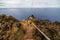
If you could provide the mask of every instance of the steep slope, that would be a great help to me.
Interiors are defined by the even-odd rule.
[[[28,17],[27,19],[23,19],[23,20],[16,20],[14,17],[11,16],[6,16],[6,15],[0,15],[0,40],[47,40],[47,38],[45,36],[46,36],[52,40],[60,40],[60,22],[52,22],[48,20],[39,20],[35,18],[33,15]],[[41,32],[38,31],[40,30]],[[37,28],[34,27],[37,27]],[[34,23],[32,24],[32,23]],[[33,25],[33,24],[35,24]],[[40,29],[38,30],[38,29]],[[46,35],[44,36],[44,35]],[[35,25],[35,26],[34,26]],[[38,28],[38,29],[37,28]],[[42,32],[42,33],[41,32]]]
[[[18,39],[16,40],[21,39],[22,35],[24,34],[23,29],[22,30],[21,25],[18,20],[17,21],[14,17],[10,16],[7,16],[3,14],[4,15],[0,15],[0,40],[14,40]],[[18,38],[20,34],[21,37],[19,38]]]

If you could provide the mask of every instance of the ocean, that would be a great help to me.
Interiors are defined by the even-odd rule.
[[[0,14],[4,14],[13,16],[14,17],[19,20],[24,19],[26,19],[28,16],[33,15],[38,19],[48,20],[55,21],[60,21],[60,8],[0,8]]]

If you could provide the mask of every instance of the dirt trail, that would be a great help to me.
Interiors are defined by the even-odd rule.
[[[32,33],[34,28],[33,25],[28,22],[23,23],[25,24],[21,23],[23,24],[23,28],[26,29],[26,33],[23,38],[23,40],[35,40],[33,38],[33,34]]]

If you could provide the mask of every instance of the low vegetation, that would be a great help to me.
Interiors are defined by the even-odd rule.
[[[26,40],[29,39],[30,40],[32,39],[32,40],[48,40],[44,37],[44,35],[41,34],[36,28],[34,28],[34,26],[32,25],[32,21],[42,32],[45,33],[45,35],[47,35],[51,40],[60,40],[60,22],[57,22],[57,21],[56,22],[52,22],[48,20],[39,20],[35,18],[33,15],[28,17],[27,19],[24,19],[24,20],[17,20],[17,19],[15,19],[14,17],[11,16],[7,16],[3,14],[3,15],[0,15],[0,40]],[[28,35],[31,35],[31,36],[28,36]],[[28,28],[29,30],[27,30]],[[30,32],[28,33],[28,31]],[[25,38],[27,36],[27,38]],[[29,39],[30,37],[31,39]],[[30,31],[30,30],[32,30]],[[29,34],[27,35],[27,34]],[[31,27],[31,28],[30,27]],[[33,29],[32,29],[33,28]],[[31,34],[32,34],[32,35]],[[32,37],[32,38],[31,38]]]

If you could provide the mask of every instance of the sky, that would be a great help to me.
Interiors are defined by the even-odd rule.
[[[0,14],[12,15],[13,16],[18,19],[22,19],[26,18],[31,15],[33,14],[34,15],[38,18],[43,19],[53,20],[56,21],[60,21],[60,0],[0,0]]]
[[[0,0],[0,8],[45,8],[49,7],[47,8],[51,7],[52,9],[52,7],[55,8],[60,8],[60,0]]]

